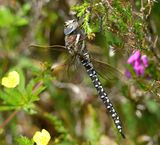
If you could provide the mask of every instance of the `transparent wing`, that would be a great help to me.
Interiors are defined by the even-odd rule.
[[[40,45],[32,44],[28,46],[30,54],[30,55],[34,57],[32,58],[40,58],[41,60],[45,58],[45,60],[50,59],[48,58],[55,59],[53,58],[57,59],[57,56],[58,58],[60,54],[66,55],[67,53],[67,48],[66,50],[65,46],[58,45],[48,46]]]
[[[82,80],[81,79],[80,75],[78,75],[79,72],[81,67],[77,66],[80,64],[77,61],[77,60],[76,56],[71,56],[68,52],[68,51],[65,46],[57,45],[49,46],[45,46],[32,44],[28,47],[30,48],[34,58],[39,60],[43,62],[44,61],[48,62],[53,65],[50,67],[53,73],[58,79],[58,80],[63,81],[70,81],[72,82],[77,83]]]
[[[90,55],[91,56],[91,60],[95,68],[95,69],[100,76],[105,79],[109,80],[117,78],[120,79],[125,79],[125,77],[122,72],[113,66],[105,62],[101,61],[104,55],[103,51],[101,51],[102,48],[93,44],[87,43],[87,47]],[[108,54],[109,52],[109,57],[121,58],[124,57],[125,54],[126,56],[126,52],[123,51],[123,48],[118,48],[110,46],[110,47],[106,49],[109,49]]]
[[[108,55],[112,57],[113,56],[117,57],[118,58],[123,58],[127,56],[128,58],[129,54],[133,51],[130,47],[126,48],[128,47],[121,47],[123,46],[118,47],[113,45],[111,45],[107,48],[102,48],[104,49],[108,49],[108,53],[109,53]],[[92,58],[98,58],[96,57],[102,58],[102,57],[104,53],[104,52],[101,47],[94,44],[88,43],[87,44],[87,50],[88,50],[90,55],[94,57]]]
[[[133,50],[129,47],[122,47],[110,46],[109,48],[109,52],[112,53],[119,58],[129,56],[129,55],[132,51]]]
[[[67,48],[66,50],[65,46],[58,45],[48,46],[40,45],[32,44],[28,46],[29,53],[29,57],[31,57],[38,60],[43,61],[48,61],[46,62],[50,61],[55,62],[53,61],[58,60],[59,57],[63,57],[63,60],[67,55]]]
[[[68,82],[76,83],[80,83],[81,82],[83,77],[82,77],[81,73],[82,75],[81,70],[82,72],[82,67],[78,62],[76,57],[75,56],[73,57],[68,57],[68,59],[67,60],[63,62],[58,65],[53,64],[52,67],[53,74],[57,76],[59,81]]]
[[[121,73],[118,69],[114,67],[109,64],[103,62],[92,58],[91,60],[97,73],[103,78],[108,80],[112,80],[112,79],[116,78],[120,79],[124,77],[123,73]]]

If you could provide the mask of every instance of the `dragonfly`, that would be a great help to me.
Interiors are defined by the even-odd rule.
[[[112,71],[114,71],[116,74],[116,69],[109,67],[104,63],[103,63],[100,61],[96,61],[92,59],[86,46],[86,39],[87,37],[81,25],[81,23],[79,23],[77,19],[71,19],[73,20],[68,20],[66,21],[64,26],[65,42],[65,46],[62,47],[58,45],[54,45],[54,47],[58,47],[62,49],[59,49],[65,51],[68,53],[75,59],[77,59],[84,67],[94,86],[97,91],[100,98],[104,104],[106,108],[110,114],[118,131],[124,139],[125,137],[125,136],[123,132],[122,125],[120,118],[117,113],[105,90],[100,81],[98,75],[99,74],[101,75],[101,73],[97,73],[96,69],[94,67],[95,63],[97,67],[98,66],[101,64],[105,65],[103,66],[110,69],[107,70]],[[33,47],[40,47],[42,46],[34,45],[30,45]],[[94,61],[94,65],[93,64]]]

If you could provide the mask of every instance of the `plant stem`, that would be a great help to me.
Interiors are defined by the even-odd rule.
[[[0,128],[4,128],[12,119],[18,112],[18,110],[16,110],[11,114],[10,114],[8,118],[0,125]]]

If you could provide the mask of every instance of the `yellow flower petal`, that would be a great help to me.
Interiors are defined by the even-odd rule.
[[[47,145],[51,137],[50,136],[49,132],[47,130],[43,129],[42,128],[42,132],[38,131],[34,134],[33,139],[34,142],[38,145]]]
[[[9,72],[7,77],[3,77],[2,80],[1,84],[6,87],[9,88],[14,88],[18,85],[20,80],[19,75],[16,71],[11,71],[13,72]]]

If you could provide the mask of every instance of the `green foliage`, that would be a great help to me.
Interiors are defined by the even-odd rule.
[[[9,27],[16,27],[16,26],[18,27],[27,25],[29,22],[26,16],[30,9],[31,8],[29,4],[24,4],[26,5],[23,5],[21,9],[17,12],[17,15],[14,14],[9,8],[2,6],[0,8],[0,28],[4,28],[7,27],[8,29],[12,29]]]
[[[134,27],[134,31],[136,35],[136,38],[140,41],[142,41],[144,37],[143,28],[143,26],[142,21],[141,23],[138,19],[136,22],[135,20]]]
[[[30,4],[26,3],[17,11],[13,11],[7,7],[1,6],[0,9],[0,29],[3,33],[0,34],[1,37],[6,37],[7,39],[1,41],[0,44],[0,48],[7,49],[12,49],[17,45],[20,40],[21,34],[21,29],[29,24],[29,20],[27,15],[30,10],[31,7]]]
[[[45,113],[44,116],[47,120],[51,122],[51,123],[54,127],[56,131],[59,135],[59,136],[55,138],[54,143],[56,145],[74,145],[75,143],[74,139],[71,138],[69,133],[60,119],[59,119],[55,116],[52,115],[48,113]]]
[[[127,123],[127,129],[128,127],[129,134],[133,134],[130,136],[135,137],[137,128],[136,129],[137,123],[136,116],[134,114],[134,107],[131,103],[127,101],[124,105],[123,103],[123,109],[122,109],[125,116],[126,116],[125,121],[126,125]]]
[[[86,11],[88,8],[90,4],[87,2],[85,2],[81,5],[79,5],[72,7],[72,11],[73,10],[77,12],[77,17],[83,17],[84,14],[85,16]]]
[[[114,2],[113,0],[113,5],[114,9],[111,12],[109,16],[108,14],[108,18],[109,22],[107,22],[113,24],[111,25],[115,25],[115,26],[119,31],[119,33],[126,33],[128,30],[128,26],[131,21],[133,16],[132,15],[132,10],[130,5],[128,4],[126,4],[126,7],[123,7],[121,2],[116,0]]]
[[[85,32],[88,36],[92,33],[99,32],[100,30],[101,21],[102,17],[101,15],[104,13],[105,13],[105,8],[102,4],[94,3],[96,4],[92,3],[85,2],[81,5],[77,5],[73,7],[72,6],[72,10],[76,12],[78,14],[76,14],[78,18],[82,19],[83,23],[82,27],[84,28]],[[94,17],[94,21],[91,21],[91,17],[93,16]]]
[[[159,108],[160,110],[160,105],[154,101],[152,100],[148,100],[147,102],[146,100],[146,105],[148,109],[151,113],[155,113],[156,114],[157,112],[157,116],[158,114],[160,118],[160,116],[158,112]]]
[[[4,106],[0,106],[0,111],[9,110],[14,110],[12,109],[18,110],[22,110],[20,109],[27,111],[29,113],[33,113],[34,106],[34,102],[39,100],[39,94],[46,88],[43,86],[41,86],[35,90],[33,90],[37,82],[33,79],[29,81],[29,82],[25,87],[25,78],[23,73],[22,70],[18,70],[18,71],[20,75],[20,83],[18,87],[16,88],[5,88],[2,90],[0,90],[0,98],[3,102]]]
[[[61,119],[60,121],[57,117],[47,113],[43,116],[50,121],[50,123],[51,121],[53,125],[54,125],[57,132],[62,134],[67,135],[67,131],[64,126],[62,122],[61,123]]]
[[[34,145],[34,142],[26,137],[22,136],[21,136],[16,139],[18,144],[19,145]]]
[[[95,111],[90,104],[88,107],[88,109],[90,116],[87,117],[90,117],[88,120],[86,128],[84,133],[86,138],[86,139],[90,144],[95,145],[99,144],[100,136],[101,138],[101,133],[99,131],[100,125],[98,121],[97,115]]]

